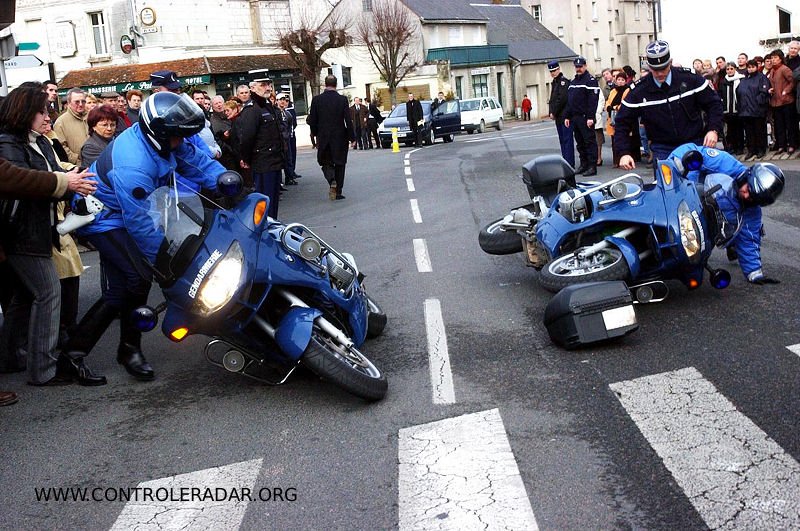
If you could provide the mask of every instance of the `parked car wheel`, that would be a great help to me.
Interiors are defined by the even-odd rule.
[[[474,129],[466,129],[467,133],[471,135],[474,133]]]
[[[501,117],[498,121],[497,126],[496,126],[498,131],[502,130],[504,127],[504,122],[502,118]]]
[[[454,136],[453,134],[449,134],[442,137],[444,142],[446,143],[450,143],[454,141]]]
[[[478,132],[480,133],[484,133],[485,131],[486,126],[485,125],[485,121],[483,120],[482,119],[478,127]]]

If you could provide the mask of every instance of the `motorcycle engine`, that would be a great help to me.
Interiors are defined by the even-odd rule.
[[[351,286],[356,274],[354,270],[337,257],[332,254],[328,254],[327,258],[328,270],[329,275],[334,287],[340,290],[345,291]]]
[[[578,197],[580,191],[572,189],[561,193],[558,198],[559,204],[559,212],[567,219],[573,223],[583,222],[586,218],[588,214],[588,210],[585,197]]]

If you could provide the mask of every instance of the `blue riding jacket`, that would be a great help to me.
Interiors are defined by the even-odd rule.
[[[730,223],[736,224],[738,218],[742,217],[742,228],[730,244],[736,250],[740,267],[748,281],[755,280],[763,276],[760,251],[762,228],[762,214],[761,207],[756,205],[743,205],[739,199],[737,179],[749,169],[731,155],[723,151],[688,143],[678,147],[670,154],[671,158],[681,159],[684,154],[692,150],[698,150],[703,155],[703,164],[698,171],[688,172],[686,176],[689,180],[704,183],[706,189],[710,189],[717,184],[721,184],[721,189],[713,195],[722,213]]]
[[[226,170],[221,164],[211,158],[208,151],[189,139],[185,140],[166,158],[161,157],[145,138],[138,123],[127,129],[111,143],[91,166],[89,171],[97,175],[92,178],[98,184],[94,196],[104,203],[104,208],[91,223],[79,230],[79,234],[86,235],[100,233],[116,229],[126,229],[147,259],[153,263],[165,235],[155,225],[148,212],[148,197],[158,188],[169,184],[174,172],[178,181],[195,189],[202,188],[215,190],[217,177]]]

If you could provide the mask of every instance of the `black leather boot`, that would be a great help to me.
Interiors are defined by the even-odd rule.
[[[84,359],[94,347],[108,327],[119,314],[119,309],[107,303],[101,298],[88,310],[67,341],[63,349],[64,354],[59,357],[57,368],[58,372],[76,379],[80,385],[93,386],[104,385],[108,382],[104,376],[95,374],[86,364]]]
[[[131,321],[130,310],[124,310],[120,320],[120,343],[118,349],[117,361],[125,367],[126,371],[139,381],[150,381],[154,379],[154,371],[141,352],[141,332],[134,327]]]
[[[589,166],[585,171],[581,172],[584,176],[592,176],[597,175],[597,170],[596,166]]]
[[[62,375],[77,381],[78,385],[89,386],[98,386],[107,384],[107,380],[105,376],[99,375],[95,375],[92,371],[86,364],[83,358],[72,358],[63,354],[57,359],[57,375]]]
[[[581,163],[581,164],[577,170],[575,172],[576,175],[581,174],[582,174],[588,170],[588,165],[584,163]]]

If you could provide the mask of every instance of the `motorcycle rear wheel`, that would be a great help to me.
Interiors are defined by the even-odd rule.
[[[368,321],[366,337],[371,339],[379,337],[383,332],[388,320],[387,316],[380,306],[369,296],[367,294]]]
[[[522,239],[516,231],[506,231],[501,229],[502,217],[486,225],[479,233],[478,241],[482,250],[488,254],[499,255],[505,255],[517,253],[523,251]]]
[[[569,285],[600,281],[625,280],[630,273],[627,263],[622,254],[618,249],[611,247],[599,251],[591,257],[580,261],[575,254],[579,249],[574,252],[560,256],[554,259],[541,270],[539,276],[539,283],[545,289],[551,292],[557,292]]]
[[[321,330],[315,327],[308,345],[301,359],[304,364],[317,375],[331,382],[350,393],[368,401],[377,401],[383,399],[388,389],[388,383],[384,374],[354,346],[347,349],[340,345]]]

